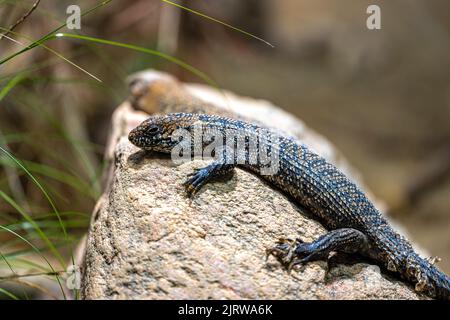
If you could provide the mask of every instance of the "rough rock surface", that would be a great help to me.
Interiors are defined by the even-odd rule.
[[[193,200],[187,199],[181,184],[189,173],[195,168],[205,164],[201,161],[195,161],[175,166],[167,156],[141,152],[127,141],[126,133],[142,119],[143,115],[133,111],[129,103],[124,103],[116,112],[113,118],[113,137],[109,150],[114,159],[114,164],[108,174],[109,180],[108,186],[95,209],[87,242],[83,266],[82,295],[84,299],[337,299],[420,299],[410,286],[388,276],[377,266],[360,261],[339,261],[327,272],[326,262],[313,262],[288,274],[273,257],[265,261],[265,249],[273,245],[279,237],[299,237],[308,242],[327,231],[319,224],[303,212],[284,195],[272,188],[254,175],[239,169],[230,181],[208,184]]]

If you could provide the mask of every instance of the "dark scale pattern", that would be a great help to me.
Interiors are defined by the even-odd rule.
[[[343,174],[340,170],[306,147],[289,138],[278,136],[276,132],[250,123],[213,115],[179,113],[152,117],[130,132],[129,138],[131,142],[142,149],[169,153],[178,142],[170,140],[175,129],[182,128],[193,133],[196,126],[201,125],[203,136],[209,136],[221,132],[224,136],[231,131],[237,137],[243,138],[245,142],[245,163],[240,166],[257,174],[294,198],[297,202],[317,216],[330,232],[311,243],[297,242],[293,244],[282,242],[268,252],[275,255],[284,262],[292,264],[304,263],[316,259],[325,259],[331,251],[358,252],[376,260],[389,270],[396,272],[403,278],[414,284],[417,291],[424,292],[433,297],[448,299],[450,292],[450,279],[427,260],[415,253],[410,243],[391,228],[385,219],[360,189]],[[192,195],[213,178],[232,172],[238,160],[235,153],[234,163],[226,162],[227,156],[226,151],[215,155],[216,159],[212,164],[193,173],[185,183],[188,193]],[[249,163],[250,153],[249,141],[256,138],[257,146],[272,155],[278,154],[278,169],[273,175],[265,175],[262,170],[265,166],[258,155],[258,163]],[[206,147],[209,142],[203,142],[202,148]]]

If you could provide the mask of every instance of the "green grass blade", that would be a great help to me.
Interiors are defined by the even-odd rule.
[[[51,270],[41,265],[30,260],[18,257],[12,257],[14,258],[9,258],[8,261],[11,265],[16,267],[21,268],[27,267],[28,269],[32,268],[42,272],[51,272]]]
[[[5,262],[11,271],[14,275],[18,275],[17,274],[10,263],[9,262],[7,258],[0,252],[0,255],[1,257]],[[29,299],[27,294],[25,290],[22,287],[22,290],[23,294],[26,299]]]
[[[46,231],[46,235],[50,238],[51,236],[49,230],[59,228],[59,223],[56,221],[46,219],[42,221],[35,221],[35,224],[31,224],[27,222],[23,221],[12,223],[5,225],[12,230],[34,230],[35,226],[37,226],[43,230],[44,228]],[[81,228],[85,229],[88,225],[89,219],[73,219],[69,220],[65,219],[64,222],[65,227],[73,229],[77,228]],[[56,232],[56,236],[61,234]]]
[[[17,257],[21,257],[31,254],[29,253],[33,253],[34,249],[32,248],[26,248],[22,249],[19,249],[3,254],[9,259]],[[7,242],[7,245],[14,246],[15,246],[21,243],[23,241],[20,239],[12,239]],[[54,241],[54,246],[58,248],[68,245],[68,242],[64,240],[65,241],[58,242]],[[48,252],[49,250],[48,246],[45,246],[41,247],[36,247],[41,253]],[[37,239],[39,237],[35,237],[31,234],[26,237],[31,238],[27,241],[31,242]],[[8,228],[8,232],[13,231],[15,231]],[[6,228],[8,227],[4,226],[2,226]]]
[[[103,82],[100,79],[80,66],[76,64],[58,52],[47,46],[42,43],[38,45],[49,51],[58,57],[71,65],[76,68],[88,75],[99,82]],[[28,37],[18,33],[17,32],[9,31],[12,34],[22,37],[26,39],[30,40],[32,39]],[[9,30],[0,26],[0,30],[5,30],[3,31]],[[26,47],[27,46],[19,42],[16,42],[19,44]]]
[[[269,42],[259,37],[239,28],[233,26],[227,23],[212,17],[200,12],[194,10],[171,1],[165,0],[160,0],[166,3],[177,7],[197,15],[215,22],[232,29],[246,35],[264,43],[273,48],[274,48],[274,45],[273,45]]]
[[[92,189],[90,185],[78,177],[72,175],[61,170],[42,164],[29,161],[22,161],[29,171],[35,174],[40,174],[44,176],[48,177],[65,184],[73,188],[78,191],[82,194],[87,196],[95,200],[97,199],[97,193]],[[9,163],[3,163],[5,165],[9,165]],[[2,162],[0,158],[0,164]]]
[[[0,287],[0,293],[2,293],[10,298],[14,300],[19,300],[19,298],[13,294],[6,290]]]
[[[19,55],[37,46],[39,46],[44,42],[50,37],[52,36],[63,28],[66,27],[67,23],[64,23],[37,40],[32,43],[25,48],[22,49],[1,60],[0,61],[0,65],[1,65]],[[83,17],[95,11],[96,10],[112,1],[113,0],[105,0],[84,12],[81,13],[81,17]]]
[[[0,224],[0,229],[3,229],[19,238],[30,246],[31,246],[34,251],[45,260],[45,261],[49,266],[51,270],[55,273],[55,277],[58,283],[64,297],[66,300],[66,296],[59,277],[55,270],[47,258],[43,255],[42,254],[39,249],[26,239],[17,233],[1,225]]]
[[[33,182],[41,191],[44,195],[51,206],[60,223],[63,233],[67,238],[67,233],[60,216],[58,211],[54,203],[46,191],[39,182],[29,171],[24,165],[9,152],[2,147],[0,145],[0,151],[4,152],[7,156],[23,170],[30,178]]]
[[[62,124],[60,120],[52,113],[45,108],[45,102],[41,101],[41,97],[37,95],[33,95],[25,100],[21,98],[16,98],[16,103],[20,104],[26,107],[30,107],[35,110],[36,113],[54,127],[58,133],[65,141],[69,142],[75,152],[83,165],[86,173],[89,178],[93,194],[97,199],[101,192],[101,186],[98,177],[98,168],[94,166],[91,162],[86,149],[87,142],[82,143],[78,140],[73,138],[68,131]],[[50,150],[52,152],[47,152],[48,156],[54,158],[56,155]],[[46,148],[46,145],[43,145],[39,148]],[[62,162],[66,166],[67,160]],[[82,180],[81,176],[74,174],[78,177]],[[48,141],[47,145],[51,145]],[[33,140],[31,144],[35,143]]]
[[[9,92],[13,88],[21,81],[25,78],[25,75],[21,73],[18,73],[7,83],[5,87],[4,86],[0,92],[0,102]]]
[[[217,83],[209,77],[203,72],[198,69],[179,59],[172,56],[159,51],[138,46],[119,42],[81,35],[66,33],[58,33],[53,37],[63,37],[72,38],[94,42],[119,47],[125,48],[139,52],[150,54],[159,57],[177,65],[192,73],[207,83],[216,88],[219,87]]]
[[[48,246],[55,256],[60,262],[63,268],[65,266],[64,260],[58,250],[54,247],[53,243],[49,240],[47,236],[31,217],[27,214],[23,208],[19,205],[10,197],[2,191],[0,189],[0,197],[2,198],[8,203],[24,217],[26,221],[32,225],[33,227],[38,233],[42,239]]]

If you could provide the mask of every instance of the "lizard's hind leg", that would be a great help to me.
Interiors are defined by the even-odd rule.
[[[283,264],[287,265],[289,270],[296,265],[303,264],[311,261],[322,260],[327,260],[331,252],[340,252],[351,253],[362,252],[367,249],[368,245],[367,237],[361,232],[355,229],[348,228],[339,229],[333,230],[321,236],[313,242],[308,243],[298,239],[295,242],[283,240],[278,242],[275,246],[267,250],[267,255],[273,255],[279,259]]]

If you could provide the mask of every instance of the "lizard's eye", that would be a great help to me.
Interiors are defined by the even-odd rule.
[[[150,135],[154,135],[160,132],[160,128],[157,126],[155,125],[153,125],[149,127],[147,131],[147,133],[152,134]]]

